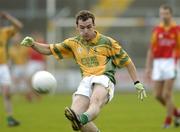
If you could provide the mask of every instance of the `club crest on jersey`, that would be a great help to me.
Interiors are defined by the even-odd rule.
[[[82,53],[82,49],[83,51],[82,47],[79,47],[77,50],[78,53]]]
[[[158,36],[160,39],[163,38],[163,34],[159,34]]]

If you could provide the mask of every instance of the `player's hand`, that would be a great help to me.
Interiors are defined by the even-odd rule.
[[[145,71],[145,76],[144,74],[145,80],[146,83],[150,83],[151,81],[151,79],[152,69],[146,68]]]
[[[0,12],[0,16],[1,18],[5,18],[5,16],[4,12]]]
[[[34,40],[32,37],[27,37],[29,36],[26,37],[22,40],[21,45],[22,46],[30,47],[33,46],[35,41]]]
[[[136,84],[135,82],[135,87],[138,93],[138,97],[141,101],[142,100],[146,97],[147,97],[143,84],[139,82],[137,82]]]
[[[0,12],[0,17],[4,19],[7,19],[8,13],[6,12]]]

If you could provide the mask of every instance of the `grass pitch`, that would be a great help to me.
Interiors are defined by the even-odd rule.
[[[166,130],[162,129],[161,126],[165,116],[165,110],[155,101],[151,95],[146,99],[142,102],[138,100],[135,93],[117,93],[111,103],[105,106],[100,115],[96,120],[96,123],[102,132],[162,132],[166,131],[167,132],[179,132],[180,128],[176,128],[172,127]],[[61,94],[53,96],[44,96],[40,101],[29,103],[22,97],[18,95],[14,96],[13,99],[15,115],[16,118],[21,121],[21,126],[17,127],[9,128],[6,123],[6,118],[4,110],[3,112],[2,98],[0,98],[1,103],[0,106],[0,132],[74,132],[71,130],[70,123],[64,118],[64,110],[65,106],[69,106],[71,102],[71,94]],[[176,93],[175,96],[176,104],[180,107],[180,93]]]

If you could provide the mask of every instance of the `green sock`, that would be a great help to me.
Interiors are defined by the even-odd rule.
[[[84,125],[88,123],[89,121],[88,114],[86,113],[82,113],[84,114],[80,115],[80,122]]]
[[[7,119],[7,121],[11,121],[12,120],[12,116],[8,116]]]

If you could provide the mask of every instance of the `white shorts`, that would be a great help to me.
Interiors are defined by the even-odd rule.
[[[12,67],[12,78],[14,82],[14,85],[11,87],[13,87],[13,91],[25,91],[26,89],[26,84],[27,86],[26,81],[26,73],[27,69],[25,68],[27,68],[26,64],[22,65],[14,65],[14,67]],[[16,82],[16,79],[18,79],[18,82]]]
[[[170,79],[172,79],[176,77],[176,67],[175,60],[171,58],[169,59],[155,59],[153,62],[153,67],[152,76],[152,80],[159,81]]]
[[[114,95],[114,85],[107,76],[103,75],[97,76],[91,75],[93,76],[84,77],[80,83],[80,84],[77,90],[74,94],[75,95],[83,95],[89,98],[91,97],[92,93],[93,84],[96,83],[96,84],[100,84],[106,88],[108,89],[109,93],[109,100],[107,101],[111,101]]]
[[[26,73],[26,69],[27,71],[26,66],[27,65],[15,65],[12,70],[12,73],[13,77],[18,78],[25,77]]]
[[[1,65],[0,66],[0,85],[11,85],[11,78],[9,69],[7,65],[5,64]]]
[[[178,58],[176,65],[177,76],[179,77],[180,75],[180,60]]]
[[[45,66],[44,67],[44,62],[38,61],[29,61],[28,65],[27,66],[27,76],[30,77],[36,72],[42,70],[44,70]]]

